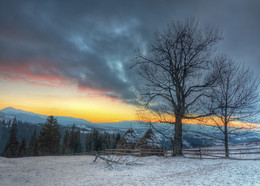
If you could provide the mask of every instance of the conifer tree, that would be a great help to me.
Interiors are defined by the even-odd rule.
[[[119,132],[114,136],[113,141],[113,147],[111,148],[116,148],[119,141],[121,137],[120,133]]]
[[[111,148],[112,146],[111,142],[113,141],[111,141],[112,139],[109,133],[107,132],[106,132],[102,135],[101,136],[102,150],[107,148]]]
[[[77,130],[76,134],[75,135],[75,141],[74,139],[75,143],[74,148],[74,153],[81,153],[82,151],[82,149],[80,139],[80,130]]]
[[[66,128],[63,140],[62,149],[62,154],[69,154],[69,142],[70,138],[69,140],[70,136],[68,128],[67,130]]]
[[[73,125],[71,131],[70,130],[69,141],[69,148],[68,146],[70,154],[73,154],[82,152],[82,148],[80,140],[80,130],[75,131],[75,125]]]
[[[116,144],[118,143],[118,142],[121,138],[121,136],[119,132],[118,132],[115,138]]]
[[[98,151],[102,149],[102,140],[100,136],[99,131],[96,129],[95,128],[92,132],[93,149],[94,151]]]
[[[88,133],[86,136],[85,147],[86,152],[92,152],[93,150],[93,144],[92,137],[92,133]]]
[[[97,129],[93,129],[91,132],[86,135],[85,147],[86,151],[86,152],[90,152],[104,150],[107,148],[112,148],[112,149],[116,148],[117,144],[121,137],[120,134],[121,133],[113,134],[112,135],[106,132],[104,133],[100,133]]]
[[[10,158],[13,158],[18,157],[19,151],[19,144],[17,138],[17,122],[16,118],[14,118],[10,131],[9,130],[10,135],[9,139],[5,147],[3,154],[3,156]]]
[[[49,116],[46,121],[40,133],[39,140],[40,149],[41,155],[56,155],[60,154],[60,140],[61,136],[58,123],[56,119],[52,116]]]
[[[23,138],[21,143],[19,147],[19,157],[23,157],[26,156],[27,152],[26,147],[26,142],[25,138]]]
[[[40,148],[39,140],[37,137],[36,140],[33,146],[31,156],[37,156],[41,155]]]
[[[74,154],[75,144],[75,125],[73,125],[71,130],[70,133],[69,146],[69,150],[70,154]]]
[[[33,153],[32,152],[35,144],[37,140],[37,138],[36,129],[34,129],[33,135],[32,135],[29,143],[27,152],[29,156],[32,156]]]

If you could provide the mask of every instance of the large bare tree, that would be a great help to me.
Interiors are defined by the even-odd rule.
[[[225,148],[225,156],[229,158],[229,147],[228,149],[229,136],[234,133],[236,129],[240,129],[249,125],[244,122],[244,126],[241,122],[241,126],[232,127],[232,121],[238,121],[247,122],[253,119],[255,115],[259,113],[259,81],[250,70],[243,65],[234,62],[234,61],[223,55],[215,59],[215,69],[220,72],[218,79],[215,84],[211,89],[210,94],[211,94],[210,98],[204,106],[206,106],[207,110],[214,110],[214,114],[211,118],[216,125],[218,129],[222,132],[224,136]]]
[[[217,75],[211,73],[211,64],[212,48],[221,38],[221,34],[217,28],[212,26],[201,27],[196,19],[188,18],[184,21],[175,21],[171,22],[165,31],[156,33],[154,39],[150,44],[147,49],[139,50],[135,53],[134,63],[139,74],[142,79],[140,87],[139,102],[142,107],[142,111],[138,113],[144,121],[150,120],[153,126],[157,123],[166,123],[174,126],[174,135],[166,136],[171,140],[173,148],[173,156],[182,155],[182,123],[183,119],[201,117],[198,115],[193,115],[199,113],[195,104],[204,96],[204,90],[210,87],[214,84]],[[165,131],[160,133],[165,135]]]

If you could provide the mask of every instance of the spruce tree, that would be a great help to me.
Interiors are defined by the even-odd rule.
[[[115,141],[115,148],[116,148],[118,143],[121,138],[121,136],[119,132],[116,134]]]
[[[37,138],[36,129],[34,129],[34,131],[31,137],[28,147],[28,152],[27,150],[28,156],[32,156],[33,153],[32,153],[34,145],[35,145]]]
[[[39,140],[40,149],[41,155],[56,155],[60,154],[60,140],[61,136],[58,123],[56,119],[52,116],[49,116],[46,121],[40,133]]]
[[[26,156],[27,152],[26,146],[26,142],[25,138],[23,138],[21,143],[19,147],[19,157],[23,157]]]
[[[93,135],[92,133],[93,138],[92,136],[93,146],[93,150],[96,151],[100,151],[102,148],[102,139],[100,134],[98,130],[96,129],[95,129],[92,131]]]
[[[40,148],[39,140],[37,137],[36,140],[34,144],[32,149],[31,156],[37,156],[41,155]]]
[[[111,138],[109,133],[107,132],[106,131],[103,135],[103,136],[101,140],[102,146],[102,150],[104,150],[108,148],[111,148],[112,144],[111,146]]]
[[[69,146],[69,150],[70,154],[74,154],[75,144],[75,125],[73,125],[71,130],[70,133]]]
[[[80,139],[80,130],[77,130],[76,134],[75,135],[75,140],[74,153],[81,153],[82,151],[82,149]]]
[[[70,135],[69,137],[70,133],[69,135],[69,130],[67,129],[66,128],[63,140],[62,149],[62,154],[69,154],[69,142],[70,138],[69,140]]]
[[[92,135],[92,131],[90,134],[89,132],[86,136],[85,146],[86,152],[92,152],[93,150],[93,144]]]
[[[14,120],[13,120],[11,128],[9,132],[10,134],[9,140],[8,140],[3,153],[3,156],[10,158],[13,158],[18,157],[19,151],[19,144],[17,138],[17,121],[15,117]]]

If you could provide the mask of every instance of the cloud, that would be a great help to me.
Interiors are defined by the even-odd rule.
[[[152,38],[155,31],[163,29],[171,19],[182,19],[188,16],[194,16],[200,19],[202,24],[215,24],[223,29],[225,40],[218,45],[219,51],[227,53],[237,61],[246,63],[260,72],[259,59],[260,39],[259,8],[260,4],[258,0],[244,1],[208,1],[204,0],[192,1],[175,1],[165,0],[161,1],[149,0],[141,1],[137,0],[129,1],[94,1],[90,0],[73,2],[69,1],[10,1],[0,1],[0,77],[19,79],[26,81],[58,86],[63,83],[75,83],[81,91],[90,89],[100,91],[105,95],[114,98],[133,103],[134,95],[134,88],[138,81],[133,73],[129,70],[130,54],[136,47],[145,46]]]

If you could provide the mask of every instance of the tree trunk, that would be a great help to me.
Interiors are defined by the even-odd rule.
[[[182,153],[182,120],[181,116],[176,115],[175,118],[176,116],[175,129],[174,137],[173,152],[173,156],[180,156],[184,155]]]
[[[225,122],[224,136],[225,134],[225,157],[228,158],[229,158],[229,154],[228,141],[228,136],[227,125]]]

